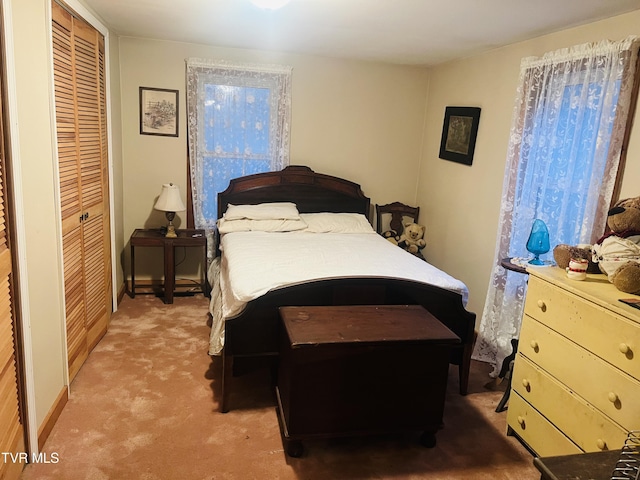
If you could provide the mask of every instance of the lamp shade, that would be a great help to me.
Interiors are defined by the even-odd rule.
[[[173,212],[184,211],[186,209],[181,199],[179,187],[171,183],[167,184],[163,184],[161,193],[154,207],[157,210],[168,212]]]

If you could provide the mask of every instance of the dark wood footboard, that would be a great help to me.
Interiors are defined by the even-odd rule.
[[[475,339],[475,314],[465,310],[460,294],[433,286],[400,279],[365,278],[347,278],[317,281],[278,289],[250,302],[242,314],[226,321],[222,385],[221,412],[229,411],[229,389],[234,371],[234,360],[242,358],[263,357],[277,357],[279,348],[280,322],[278,307],[283,306],[348,305],[422,305],[460,338],[462,342],[452,350],[450,363],[459,366],[459,389],[461,394],[467,394],[470,361]]]

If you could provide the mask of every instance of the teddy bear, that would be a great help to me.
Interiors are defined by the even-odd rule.
[[[390,242],[417,256],[422,257],[420,250],[426,246],[426,242],[423,238],[427,227],[411,222],[410,222],[403,225],[404,231],[400,236],[395,230],[384,231],[382,235]]]
[[[587,273],[600,273],[598,265],[592,261],[592,245],[582,245],[574,246],[566,244],[558,244],[553,250],[553,256],[557,265],[564,270],[568,267],[571,259],[580,259],[588,261]]]
[[[592,261],[597,264],[601,272],[607,275],[608,279],[618,290],[627,293],[640,295],[640,196],[619,201],[608,211],[607,224],[610,230],[592,246]]]
[[[397,246],[400,238],[400,235],[394,230],[393,229],[383,232],[382,236],[392,243]]]
[[[424,239],[424,235],[426,230],[425,226],[411,222],[404,224],[404,232],[399,238],[397,244],[402,248],[415,255],[426,246],[426,242]]]

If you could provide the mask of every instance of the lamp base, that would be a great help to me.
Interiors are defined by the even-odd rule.
[[[165,236],[167,238],[176,238],[177,236],[175,229],[175,228],[172,222],[175,217],[175,212],[166,211],[165,215],[168,221],[168,226],[167,224]]]
[[[175,227],[171,224],[170,223],[167,227],[165,237],[168,238],[177,238],[177,234],[175,230]]]

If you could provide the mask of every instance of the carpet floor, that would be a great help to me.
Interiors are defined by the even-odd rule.
[[[506,435],[506,412],[496,413],[495,408],[503,393],[500,387],[488,388],[490,366],[473,361],[468,396],[458,395],[457,367],[450,367],[443,428],[436,435],[437,445],[429,450],[418,443],[420,433],[304,441],[305,453],[301,458],[290,458],[284,453],[268,371],[264,369],[234,379],[229,413],[219,413],[221,360],[207,355],[209,329],[207,312],[208,300],[202,296],[177,297],[170,306],[153,296],[140,295],[133,299],[125,297],[112,319],[109,331],[93,351],[71,385],[69,400],[42,450],[48,454],[57,453],[58,463],[28,465],[21,476],[22,480],[129,479],[136,480],[325,479],[461,479],[470,480],[537,479],[540,475],[533,465],[531,454],[513,437]]]

